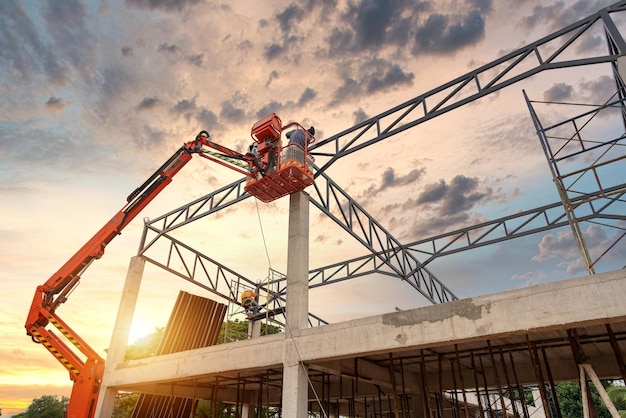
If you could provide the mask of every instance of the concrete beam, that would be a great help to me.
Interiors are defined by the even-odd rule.
[[[612,321],[625,321],[626,313],[622,303],[626,298],[626,269],[613,272],[456,301],[438,305],[387,314],[297,331],[289,342],[284,334],[274,335],[120,364],[111,372],[109,385],[113,386],[137,383],[187,379],[195,376],[226,373],[234,371],[282,365],[285,361],[285,344],[296,345],[300,359],[306,362],[356,357],[369,354],[432,347],[513,335],[523,335],[534,331],[564,329],[565,324],[569,327],[603,324]]]

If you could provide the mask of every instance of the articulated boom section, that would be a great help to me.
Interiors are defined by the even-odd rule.
[[[252,134],[258,150],[244,155],[213,142],[206,131],[199,132],[196,139],[185,144],[149,178],[128,196],[126,205],[117,213],[70,259],[42,285],[37,287],[25,326],[27,333],[35,342],[43,344],[67,369],[74,384],[67,411],[67,418],[93,418],[105,365],[104,360],[66,324],[56,314],[56,309],[67,300],[68,296],[79,282],[82,274],[91,263],[102,256],[107,245],[171,182],[173,177],[189,162],[194,153],[248,176],[247,192],[263,201],[267,202],[302,189],[313,183],[313,175],[307,167],[308,151],[297,145],[289,145],[283,149],[281,139],[282,126],[278,117],[273,114],[253,125]],[[63,335],[63,339],[47,327],[50,323]],[[295,123],[287,126],[297,125],[297,129],[304,129]]]
[[[92,418],[94,413],[100,385],[104,370],[104,360],[66,324],[56,314],[56,309],[67,300],[69,293],[76,287],[84,270],[94,261],[103,255],[106,245],[123,230],[142,209],[158,195],[171,181],[173,177],[208,140],[200,135],[196,139],[183,146],[141,186],[128,197],[127,204],[96,233],[85,245],[42,285],[37,288],[25,326],[27,333],[34,341],[42,344],[66,367],[74,384],[67,412],[67,418]],[[82,360],[77,353],[54,332],[46,328],[49,324],[54,325],[63,335],[86,359]]]

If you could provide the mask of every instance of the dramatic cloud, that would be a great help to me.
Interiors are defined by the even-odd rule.
[[[403,176],[397,176],[394,169],[392,167],[388,167],[382,174],[380,183],[376,185],[372,184],[363,194],[359,199],[365,202],[373,198],[377,198],[379,193],[387,189],[409,185],[418,181],[424,173],[424,169],[416,169],[412,170],[407,174]]]
[[[430,15],[424,25],[417,29],[415,36],[415,42],[413,50],[413,54],[430,53],[439,54],[453,52],[464,47],[475,43],[484,37],[485,25],[484,19],[479,11],[472,11],[460,20],[454,22],[448,15],[436,14]]]
[[[387,0],[379,1],[367,0],[349,3],[347,11],[341,16],[342,22],[333,29],[327,39],[329,54],[333,56],[341,56],[347,54],[356,54],[366,51],[380,52],[382,48],[390,46],[400,51],[410,51],[414,54],[429,53],[437,54],[454,51],[476,42],[483,38],[485,28],[484,15],[492,10],[491,0],[471,1],[465,15],[452,7],[448,10],[433,13],[434,5],[430,3],[398,0]]]
[[[281,12],[276,15],[276,19],[278,20],[280,30],[285,33],[290,33],[294,28],[294,26],[298,26],[302,19],[303,11],[297,4],[291,3],[285,10]]]
[[[397,65],[383,59],[377,58],[360,63],[360,65],[352,70],[343,66],[339,68],[340,75],[343,79],[342,84],[335,90],[333,103],[339,103],[346,100],[362,96],[366,96],[402,86],[411,86],[414,78],[414,73],[406,73]]]
[[[492,192],[489,188],[482,190],[478,189],[479,183],[477,178],[469,178],[462,175],[456,175],[449,184],[442,180],[437,183],[430,184],[424,187],[424,191],[419,195],[415,202],[418,205],[423,205],[434,206],[438,208],[441,215],[447,216],[470,210],[475,205],[479,203],[483,203],[491,197]]]
[[[23,301],[56,268],[64,245],[72,252],[83,242],[84,231],[94,229],[92,216],[108,220],[111,196],[123,197],[199,130],[207,129],[218,143],[240,151],[246,148],[251,125],[271,112],[316,128],[318,141],[388,110],[455,77],[471,64],[490,62],[504,41],[517,45],[538,39],[529,32],[519,33],[520,19],[537,5],[524,22],[535,32],[547,33],[549,26],[576,20],[615,0],[593,1],[436,0],[296,0],[263,4],[240,2],[213,3],[205,0],[45,1],[0,0],[0,152],[5,199],[3,242],[10,244],[4,254],[7,277],[22,279],[5,283],[3,306],[20,318],[2,328],[5,344],[22,344]],[[326,171],[340,187],[356,193],[355,200],[396,236],[408,242],[477,223],[522,208],[537,207],[537,201],[556,194],[519,90],[526,88],[539,100],[543,91],[549,96],[603,104],[616,90],[609,64],[565,71],[544,72],[507,89],[388,139],[378,148],[372,147],[350,154]],[[256,216],[226,220],[231,213],[222,212],[220,222],[204,222],[188,234],[221,261],[241,262],[234,254],[252,241],[260,217],[269,230],[267,247],[276,266],[286,265],[287,200],[257,206],[249,198],[244,205]],[[557,272],[580,267],[575,247],[557,233],[520,255],[525,264],[534,255],[543,264],[502,275],[502,259],[462,276],[478,294],[486,287],[475,284],[486,276],[511,277],[529,282],[542,271]],[[153,216],[228,184],[235,173],[209,163],[187,165],[164,195],[146,210],[145,216]],[[318,259],[360,256],[361,246],[315,218],[310,252]],[[119,249],[120,240],[130,239],[135,252],[141,217],[107,252],[107,263],[117,274],[107,274],[107,292],[115,292],[109,280],[114,276],[123,279],[128,263],[128,251]],[[574,59],[583,51],[606,46],[600,29],[568,51]],[[595,255],[614,236],[608,231],[589,231],[589,245]],[[40,382],[53,367],[34,373],[18,360],[9,372]],[[112,327],[111,316],[94,309],[93,315],[104,322],[86,326],[109,340],[101,331]],[[410,135],[432,139],[407,148]],[[517,285],[503,279],[490,292]],[[410,111],[418,114],[431,105],[425,103]],[[393,129],[408,127],[404,119],[393,124]],[[365,133],[390,128],[384,122]],[[15,286],[18,282],[29,288],[26,296]],[[626,259],[623,249],[618,249],[615,260]],[[342,138],[337,147],[346,146],[351,139]],[[40,355],[57,364],[44,349]],[[502,36],[482,43],[484,36]],[[37,357],[25,352],[31,365]],[[60,365],[61,382],[68,377]],[[331,158],[320,152],[318,162]],[[534,153],[539,163],[528,163]],[[535,174],[540,164],[545,176]]]
[[[565,83],[556,83],[550,88],[544,92],[543,97],[545,101],[561,102],[566,101],[572,98],[572,94],[574,89],[573,86],[569,85]]]

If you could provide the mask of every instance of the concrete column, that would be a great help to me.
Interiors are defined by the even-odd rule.
[[[248,324],[248,337],[251,338],[256,338],[260,336],[261,334],[261,325],[262,321],[260,320],[256,320],[258,321],[249,321]]]
[[[296,360],[295,362],[285,363],[283,367],[283,388],[282,413],[284,417],[303,418],[307,418],[308,414],[308,386],[307,371],[302,363]]]
[[[291,337],[298,334],[298,331],[308,328],[308,280],[309,258],[309,206],[308,195],[302,191],[290,195],[290,214],[289,218],[286,305],[286,335],[283,365],[283,391],[282,412],[283,416],[297,418],[306,418],[308,407],[308,386],[307,371],[300,361],[298,351]]]
[[[308,281],[309,259],[309,204],[308,195],[304,191],[290,194],[290,211],[289,216],[288,239],[287,279],[286,300],[286,317],[288,325],[286,333],[308,328]]]
[[[114,370],[118,363],[123,362],[133,317],[135,309],[145,264],[145,260],[141,256],[136,256],[131,259],[126,278],[114,328],[110,343],[105,365],[105,370],[99,398],[95,413],[95,417],[104,418],[108,418],[112,416],[114,403],[117,390],[108,387],[108,381],[112,371]]]

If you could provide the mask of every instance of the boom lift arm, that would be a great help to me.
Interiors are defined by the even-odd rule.
[[[128,196],[126,204],[85,244],[55,273],[43,284],[37,287],[25,325],[26,331],[33,341],[44,345],[63,365],[69,372],[73,385],[66,416],[70,418],[93,418],[105,365],[104,360],[56,314],[57,308],[66,301],[69,295],[78,284],[83,273],[92,263],[103,255],[106,247],[172,180],[174,176],[190,161],[195,154],[248,176],[247,192],[267,202],[299,190],[313,183],[313,175],[306,165],[308,152],[294,145],[287,146],[285,151],[292,151],[282,160],[283,149],[281,140],[282,126],[279,118],[273,113],[252,127],[252,137],[261,150],[257,155],[250,153],[245,155],[222,146],[212,141],[207,131],[200,132],[194,140],[186,143],[179,149],[152,175]],[[50,323],[62,333],[66,340],[62,340],[59,335],[47,328]],[[79,355],[66,341],[72,344],[84,357]],[[298,150],[296,158],[292,155],[294,150]],[[269,170],[268,161],[274,164]],[[296,122],[286,126],[296,125],[300,127]]]
[[[67,413],[67,418],[88,418],[93,416],[104,370],[104,360],[56,314],[57,308],[67,300],[68,296],[77,285],[83,273],[93,261],[99,259],[104,253],[105,247],[171,182],[173,177],[189,162],[194,154],[203,155],[203,146],[217,148],[220,152],[229,151],[210,142],[210,138],[206,132],[201,132],[196,139],[185,144],[163,165],[139,187],[128,196],[126,205],[117,213],[55,273],[42,285],[37,287],[25,326],[27,333],[36,342],[42,343],[66,368],[70,374],[70,379],[74,382]],[[53,331],[46,328],[49,323],[55,326],[84,356],[85,360],[81,359],[73,349]]]

